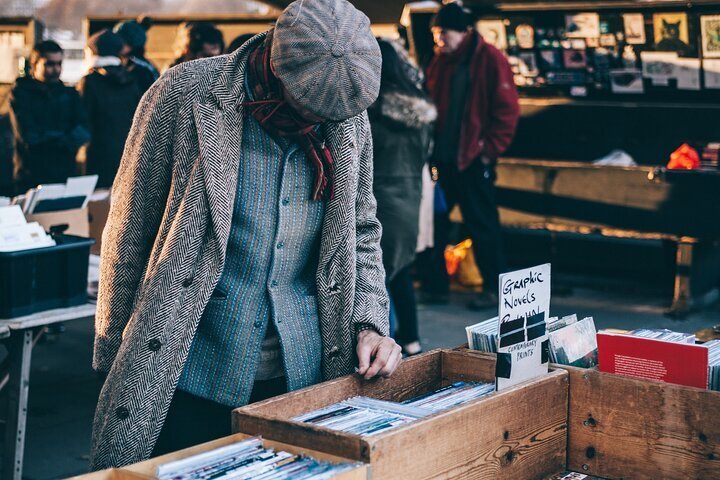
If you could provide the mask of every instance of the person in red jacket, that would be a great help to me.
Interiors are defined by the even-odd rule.
[[[496,160],[511,144],[519,118],[519,102],[510,65],[504,55],[497,49],[484,41],[481,35],[471,27],[470,18],[457,3],[443,5],[432,21],[432,29],[437,52],[427,69],[427,87],[438,111],[433,159],[447,203],[448,211],[456,204],[460,205],[465,225],[471,236],[475,258],[484,280],[484,293],[470,305],[473,310],[497,306],[498,276],[506,268],[494,188]],[[448,230],[439,224],[439,232]]]

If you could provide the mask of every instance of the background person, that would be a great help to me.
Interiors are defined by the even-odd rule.
[[[134,114],[143,92],[136,79],[121,61],[120,56],[124,43],[121,36],[106,29],[96,33],[88,39],[87,47],[91,54],[89,58],[90,68],[88,72],[78,83],[77,88],[88,116],[91,132],[91,138],[86,151],[86,174],[98,174],[97,188],[111,188],[117,172]]]
[[[60,79],[64,52],[58,44],[52,41],[43,41],[33,47],[30,58],[30,76],[18,78],[10,94],[10,115],[14,138],[14,168],[13,175],[16,193],[24,193],[28,189],[43,183],[65,183],[68,177],[77,175],[76,156],[79,148],[90,139],[85,111],[74,88],[64,85]]]
[[[427,68],[427,87],[438,109],[438,114],[433,161],[438,170],[439,179],[449,212],[455,204],[459,204],[465,226],[472,240],[475,258],[483,278],[483,293],[470,304],[473,309],[491,308],[497,306],[498,276],[506,270],[505,257],[495,194],[495,169],[497,158],[511,145],[520,114],[518,95],[509,63],[500,51],[485,41],[471,25],[470,19],[458,3],[450,3],[441,7],[431,23],[437,53]],[[437,272],[447,279],[443,251],[447,240],[436,242]],[[436,225],[436,233],[447,232],[449,221],[446,216],[443,225]]]
[[[437,114],[428,97],[416,82],[421,72],[399,53],[401,46],[387,40],[379,39],[382,56],[382,72],[379,98],[369,111],[373,137],[374,179],[374,191],[378,204],[377,215],[384,229],[381,244],[389,291],[398,323],[396,338],[406,354],[418,354],[421,350],[418,331],[417,310],[411,268],[418,242],[420,204],[422,192],[422,172],[428,158],[432,136],[432,126]]]

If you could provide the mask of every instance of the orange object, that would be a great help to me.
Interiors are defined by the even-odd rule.
[[[667,165],[667,169],[681,169],[692,170],[700,167],[700,158],[698,152],[687,144],[684,144],[671,154],[669,163]]]

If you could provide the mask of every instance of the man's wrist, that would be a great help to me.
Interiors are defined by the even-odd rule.
[[[355,332],[357,337],[359,337],[362,332],[370,332],[375,333],[381,336],[383,336],[382,335],[374,325],[369,323],[358,323],[356,324],[355,325]]]

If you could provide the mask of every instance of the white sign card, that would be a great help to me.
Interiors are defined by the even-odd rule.
[[[720,89],[720,59],[703,59],[704,81],[704,85],[706,89]]]
[[[549,311],[551,292],[551,264],[546,264],[500,275],[499,310],[499,335],[498,358],[496,373],[498,390],[505,389],[524,381],[547,373],[548,369],[546,321],[549,317]]]

